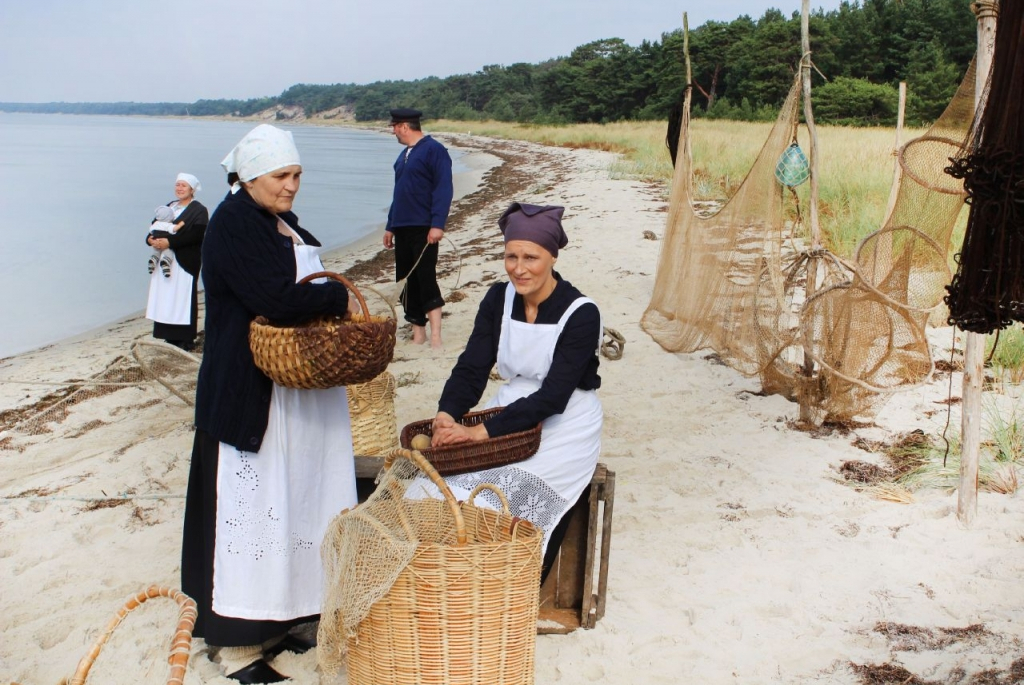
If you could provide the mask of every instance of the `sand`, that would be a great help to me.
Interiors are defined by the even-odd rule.
[[[946,420],[946,394],[960,395],[960,376],[944,374],[927,387],[894,397],[874,420],[846,431],[800,432],[791,427],[799,408],[779,396],[759,396],[759,383],[717,363],[708,353],[668,354],[638,327],[652,289],[660,243],[643,235],[663,236],[666,204],[661,188],[609,177],[613,154],[445,135],[446,143],[488,152],[499,159],[472,155],[482,189],[459,199],[442,253],[445,350],[413,345],[402,328],[391,372],[400,380],[396,406],[399,425],[432,416],[443,382],[470,332],[476,305],[490,282],[504,277],[496,219],[511,200],[565,205],[569,245],[559,256],[559,272],[599,304],[606,324],[626,338],[623,359],[601,363],[605,425],[602,461],[618,474],[606,615],[593,630],[537,638],[536,683],[732,683],[1009,682],[1011,664],[1024,656],[1024,499],[982,491],[973,529],[957,524],[955,491],[919,491],[909,505],[880,501],[839,482],[842,462],[879,459],[853,445],[854,439],[885,440],[917,428],[937,436]],[[158,385],[146,383],[82,402],[48,434],[28,437],[16,428],[0,434],[0,682],[55,683],[68,676],[126,598],[150,584],[178,586],[182,513],[192,435],[190,407]],[[64,382],[98,373],[149,331],[149,322],[133,317],[93,333],[1,361],[0,384],[1,431],[58,388],[24,381]],[[88,681],[116,685],[166,682],[168,641],[177,621],[173,603],[154,599],[129,616],[102,651]],[[380,236],[330,256],[327,263],[387,292],[388,262],[376,257]],[[313,653],[281,655],[273,664],[300,685],[321,682]],[[198,639],[185,682],[227,685]],[[952,334],[947,328],[935,334],[935,358],[947,356]],[[950,420],[960,423],[955,403]]]

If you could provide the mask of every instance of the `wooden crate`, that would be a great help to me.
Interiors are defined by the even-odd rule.
[[[567,634],[579,628],[592,629],[605,614],[615,483],[615,473],[599,462],[590,483],[568,514],[569,522],[558,556],[540,591],[540,608],[538,622],[538,634]],[[383,457],[355,456],[357,484],[361,501],[373,491],[373,482],[383,465]]]
[[[538,621],[538,634],[566,634],[579,628],[592,629],[605,612],[611,539],[615,476],[604,464],[599,463],[588,486],[567,515],[570,519],[557,559],[540,591],[540,609]]]

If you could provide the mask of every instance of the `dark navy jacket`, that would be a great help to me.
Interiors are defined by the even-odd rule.
[[[202,275],[206,296],[206,337],[198,381],[195,420],[196,426],[218,440],[244,451],[255,452],[260,448],[268,420],[272,382],[255,365],[248,343],[249,324],[259,314],[276,323],[292,323],[322,314],[342,314],[347,310],[348,292],[339,282],[296,285],[296,268],[291,239],[277,232],[277,218],[262,208],[243,189],[225,198],[211,217],[202,247]],[[280,214],[308,245],[321,245],[311,234],[298,226],[298,219],[292,212]]]
[[[395,189],[386,227],[388,231],[404,227],[428,227],[445,228],[453,196],[452,163],[447,149],[440,143],[429,136],[424,136],[409,152],[408,159],[404,148],[394,164],[395,176]]]
[[[596,390],[602,385],[598,372],[599,360],[596,354],[601,333],[600,314],[595,304],[586,303],[580,306],[569,318],[556,344],[555,353],[547,377],[537,391],[508,405],[505,410],[484,423],[490,437],[496,437],[531,428],[551,416],[563,413],[575,389]],[[507,283],[499,282],[489,289],[479,308],[471,336],[443,390],[438,409],[459,419],[479,402],[486,387],[490,372],[496,362],[501,329]],[[557,283],[554,292],[539,306],[535,324],[557,324],[570,305],[583,294],[556,273]],[[511,315],[515,321],[525,321],[525,310],[522,296],[515,294]]]

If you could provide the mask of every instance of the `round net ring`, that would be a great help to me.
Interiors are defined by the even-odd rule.
[[[950,159],[955,158],[961,151],[963,142],[940,136],[924,135],[908,142],[901,147],[898,153],[898,160],[903,173],[924,188],[945,194],[964,195],[963,182],[944,172],[944,168]],[[937,159],[942,164],[935,164]]]
[[[914,227],[903,225],[886,227],[870,234],[862,240],[855,250],[855,260],[858,283],[891,306],[910,312],[929,313],[942,303],[946,286],[952,278],[952,272],[946,259],[946,251],[934,238]]]
[[[935,370],[922,316],[880,299],[872,291],[858,286],[821,291],[808,299],[803,308],[802,317],[806,325],[803,342],[805,351],[824,372],[875,393],[892,393],[919,387],[930,380]]]

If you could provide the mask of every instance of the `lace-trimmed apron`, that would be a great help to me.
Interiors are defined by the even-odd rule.
[[[508,497],[513,515],[530,521],[544,530],[544,549],[553,528],[579,497],[591,480],[600,452],[600,439],[603,422],[602,406],[595,392],[575,389],[564,412],[546,419],[542,425],[541,442],[537,453],[527,460],[503,467],[445,478],[457,499],[464,500],[477,484],[484,482],[496,484]],[[550,368],[558,339],[567,321],[580,305],[593,301],[583,297],[574,301],[556,324],[532,324],[513,320],[511,315],[515,289],[510,283],[506,291],[497,359],[497,371],[507,381],[486,407],[504,406],[538,391]],[[499,508],[498,498],[484,490],[475,501]],[[601,341],[599,335],[595,342],[595,354]]]
[[[320,545],[329,522],[343,509],[357,504],[350,418],[345,387],[317,390],[292,389],[273,385],[269,422],[259,453],[242,452],[224,443],[220,443],[217,494],[216,548],[214,558],[213,611],[224,616],[254,620],[288,620],[320,613],[323,584]],[[314,246],[294,245],[298,279],[324,269]]]
[[[165,277],[161,269],[156,267],[151,275],[146,312],[146,318],[155,322],[174,325],[189,325],[191,321],[192,290],[194,277],[182,268],[176,258],[171,263],[169,276]],[[173,206],[175,220],[183,212],[186,206]]]

